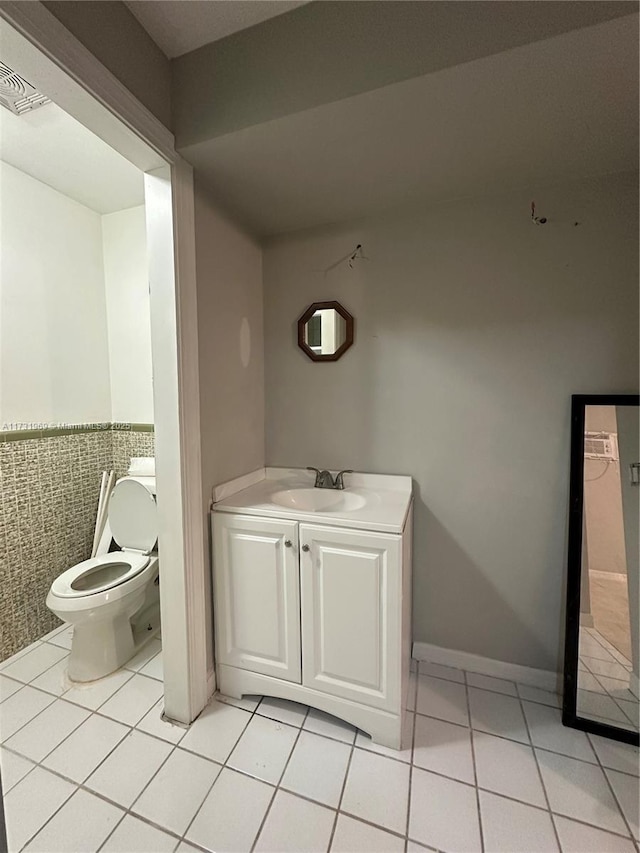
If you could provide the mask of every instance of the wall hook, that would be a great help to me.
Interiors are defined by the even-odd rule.
[[[536,217],[535,212],[536,207],[534,200],[531,203],[531,218],[533,223],[540,225],[544,225],[547,221],[547,217]]]

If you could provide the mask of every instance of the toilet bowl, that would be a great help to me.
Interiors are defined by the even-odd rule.
[[[159,626],[158,556],[155,550],[157,539],[157,516],[155,498],[155,478],[124,477],[117,482],[109,498],[108,521],[110,533],[118,548],[74,565],[54,580],[46,600],[47,607],[62,620],[74,626],[72,646],[68,662],[68,676],[73,681],[85,682],[101,678],[122,666],[156,633]]]

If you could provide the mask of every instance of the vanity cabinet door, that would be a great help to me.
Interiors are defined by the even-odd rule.
[[[311,688],[371,706],[396,712],[400,700],[401,660],[401,536],[301,524],[300,529],[301,558],[300,563],[302,621],[303,684]]]
[[[216,655],[218,662],[294,682],[301,682],[300,612],[297,523],[288,521],[272,520],[218,513],[213,515],[214,564],[213,568],[216,641]]]

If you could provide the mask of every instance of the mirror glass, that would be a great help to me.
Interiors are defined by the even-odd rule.
[[[640,452],[639,407],[632,405],[587,405],[585,409],[583,488],[582,547],[576,715],[580,717],[637,732],[639,728],[639,642],[640,567],[639,548],[640,500]]]
[[[353,341],[353,331],[354,323],[352,315],[338,302],[321,302],[310,305],[298,321],[298,344],[313,361],[335,361],[350,347]]]

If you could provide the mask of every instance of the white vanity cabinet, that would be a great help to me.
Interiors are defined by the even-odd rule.
[[[411,496],[403,530],[398,533],[383,532],[225,511],[212,512],[214,605],[217,687],[223,693],[238,698],[244,694],[269,695],[301,702],[339,717],[370,733],[374,741],[399,749],[409,675],[411,598]]]

